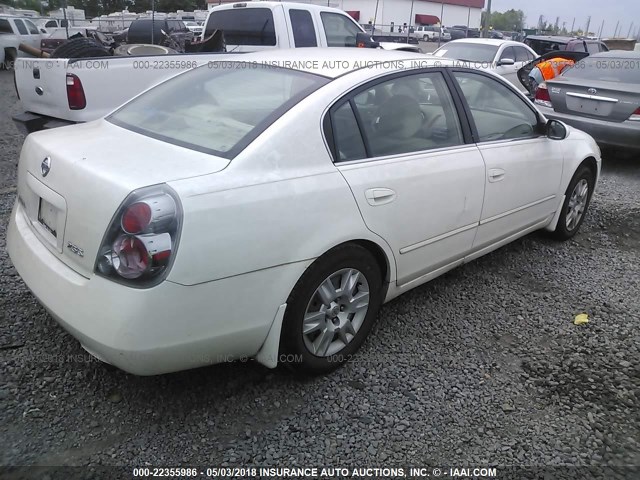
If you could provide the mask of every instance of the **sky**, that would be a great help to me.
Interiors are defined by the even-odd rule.
[[[546,22],[555,23],[556,17],[560,16],[559,27],[566,21],[566,28],[570,29],[575,17],[575,29],[586,27],[588,16],[591,15],[590,31],[597,34],[604,20],[603,37],[612,36],[619,20],[622,27],[618,27],[619,36],[622,31],[622,37],[626,37],[633,21],[632,35],[635,28],[640,35],[640,0],[492,0],[492,10],[503,12],[510,9],[521,10],[526,14],[525,26],[536,26],[539,16],[543,15]]]

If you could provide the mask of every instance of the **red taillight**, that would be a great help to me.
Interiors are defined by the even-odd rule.
[[[125,201],[112,221],[100,248],[95,268],[96,273],[116,281],[142,287],[155,285],[164,278],[174,256],[181,226],[182,215],[178,198],[168,186],[162,185],[143,189],[132,193]]]
[[[635,110],[629,118],[629,120],[634,121],[640,121],[640,108],[639,108]]]
[[[538,86],[535,95],[534,103],[540,105],[550,108],[553,107],[550,96],[549,92],[545,83],[543,83]]]
[[[72,110],[80,110],[86,108],[86,100],[82,84],[80,80],[76,75],[72,74],[66,74],[66,82],[68,102],[69,108]]]
[[[122,217],[122,227],[125,232],[132,234],[136,234],[145,230],[150,223],[152,214],[150,206],[146,203],[138,202],[127,208]]]

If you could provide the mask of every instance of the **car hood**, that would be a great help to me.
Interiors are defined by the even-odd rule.
[[[554,51],[543,55],[528,63],[518,70],[518,78],[522,84],[530,94],[531,96],[535,95],[529,77],[530,72],[541,62],[554,58],[563,58],[577,62],[589,56],[589,54],[584,52],[560,51]]]

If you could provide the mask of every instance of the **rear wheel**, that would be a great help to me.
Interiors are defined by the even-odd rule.
[[[283,324],[280,350],[288,360],[287,365],[295,369],[315,373],[325,373],[333,370],[349,360],[360,347],[373,326],[382,301],[382,278],[380,269],[373,255],[361,246],[348,244],[336,248],[314,262],[307,270],[297,283],[288,300]]]
[[[567,189],[561,213],[554,234],[555,237],[560,240],[566,240],[571,238],[576,234],[585,218],[590,202],[595,183],[595,177],[591,170],[586,166],[581,166],[574,175]]]

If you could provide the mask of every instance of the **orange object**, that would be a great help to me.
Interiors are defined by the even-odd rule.
[[[545,81],[550,80],[554,78],[560,74],[567,66],[572,66],[576,63],[572,60],[567,59],[560,57],[556,57],[540,63],[536,66],[541,72],[543,76]]]

